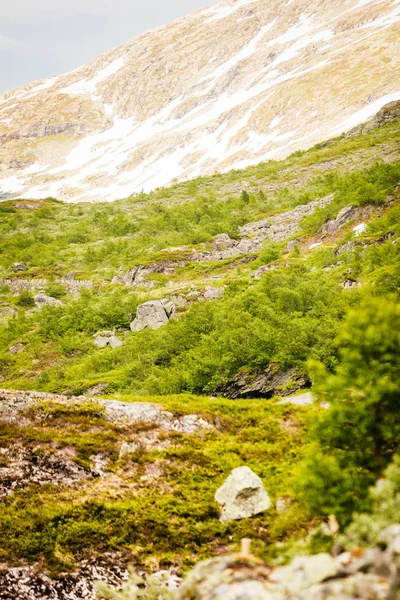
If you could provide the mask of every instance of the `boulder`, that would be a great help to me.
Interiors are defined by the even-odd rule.
[[[136,317],[130,326],[131,330],[134,332],[139,332],[147,328],[155,330],[167,323],[173,314],[175,306],[172,302],[165,299],[162,300],[150,301],[143,304],[137,308]]]
[[[25,352],[25,348],[23,344],[19,343],[15,345],[11,346],[8,352],[9,354],[14,355],[19,354]]]
[[[216,236],[213,241],[213,248],[218,251],[222,251],[224,250],[233,248],[237,243],[234,239],[233,241],[228,234],[223,233]]]
[[[28,270],[28,267],[22,262],[16,262],[12,264],[11,269],[14,272],[23,272]]]
[[[297,239],[293,239],[288,242],[286,246],[286,251],[289,253],[293,251],[296,247],[300,246],[300,241]]]
[[[60,300],[47,295],[43,293],[39,293],[35,295],[34,294],[33,299],[37,308],[40,309],[44,307],[45,306],[63,306],[63,304]]]
[[[121,446],[119,454],[119,458],[121,459],[125,457],[135,453],[140,447],[140,444],[138,444],[133,442],[127,443],[129,442],[124,441]]]
[[[122,346],[123,344],[115,335],[113,331],[105,331],[95,334],[93,342],[97,347],[102,348],[109,346],[114,349]]]
[[[322,228],[323,233],[333,234],[340,230],[343,226],[357,218],[360,212],[360,207],[349,206],[342,209],[335,218],[330,220],[326,222]]]
[[[217,491],[215,495],[215,499],[220,506],[221,511],[220,518],[221,522],[226,522],[248,518],[263,512],[272,507],[272,503],[266,491],[260,478],[247,466],[245,466],[234,469],[225,482]]]
[[[204,298],[208,300],[217,300],[222,298],[226,289],[223,287],[218,287],[208,286],[205,291],[203,295]]]

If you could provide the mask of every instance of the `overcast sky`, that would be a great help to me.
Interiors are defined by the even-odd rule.
[[[0,0],[0,93],[21,85],[47,76],[60,74],[74,69],[110,49],[120,45],[147,30],[157,27],[197,9],[218,3],[218,0]]]

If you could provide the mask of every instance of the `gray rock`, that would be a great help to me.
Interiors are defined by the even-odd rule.
[[[25,346],[21,343],[19,343],[15,345],[11,346],[8,352],[9,354],[14,355],[19,354],[25,352]]]
[[[121,446],[119,454],[119,458],[121,459],[127,456],[135,453],[140,447],[140,445],[133,442],[128,443],[124,441]]]
[[[23,272],[28,270],[28,267],[22,262],[16,262],[12,264],[11,269],[14,272]]]
[[[215,495],[215,499],[220,506],[221,512],[220,518],[221,522],[226,522],[248,518],[263,512],[272,507],[272,503],[266,491],[260,478],[247,466],[245,466],[234,469],[225,482],[217,491]]]
[[[278,265],[272,264],[270,265],[264,265],[258,268],[255,272],[253,276],[255,280],[260,280],[265,273],[275,270],[279,268]]]
[[[234,239],[233,241],[228,234],[223,233],[216,236],[213,241],[213,246],[215,250],[219,251],[229,249],[234,247],[237,243]]]
[[[109,390],[109,387],[107,383],[103,382],[99,382],[99,383],[91,387],[86,390],[86,395],[89,396],[95,396],[100,395],[107,394]]]
[[[276,509],[279,514],[283,514],[287,512],[291,505],[292,501],[292,500],[289,496],[285,496],[283,497],[278,497],[276,501]]]
[[[288,242],[286,246],[286,251],[289,253],[293,251],[296,247],[300,246],[300,241],[297,239],[293,239]]]
[[[278,404],[291,404],[297,406],[306,406],[314,403],[315,399],[312,393],[308,392],[300,395],[292,396],[288,398],[283,399],[278,402]]]
[[[360,207],[349,206],[344,208],[343,208],[335,218],[326,222],[322,228],[322,232],[325,233],[331,234],[335,233],[345,225],[356,218],[360,213]]]
[[[333,557],[326,553],[323,553],[312,556],[304,557],[296,557],[290,565],[276,570],[270,578],[275,583],[281,583],[292,592],[297,591],[310,586],[321,582],[336,575],[339,570],[339,568]]]
[[[165,299],[162,300],[150,301],[143,304],[137,308],[136,317],[130,326],[131,330],[134,332],[139,332],[147,328],[155,330],[164,325],[167,324],[173,313],[175,308],[172,302]]]
[[[0,374],[0,383],[3,383],[5,381],[5,377],[4,376]]]
[[[34,294],[33,299],[37,308],[41,309],[45,306],[63,306],[63,304],[60,300],[47,295],[43,293],[39,293],[35,295]]]
[[[95,334],[93,342],[97,347],[102,348],[109,346],[114,349],[122,346],[123,342],[118,339],[112,331],[105,331]]]
[[[217,300],[222,298],[225,292],[225,288],[223,287],[216,287],[208,286],[205,291],[203,295],[205,299],[210,300]]]

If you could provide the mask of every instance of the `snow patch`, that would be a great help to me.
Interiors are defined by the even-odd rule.
[[[90,79],[82,79],[60,90],[60,93],[75,95],[80,95],[88,93],[93,95],[96,91],[97,86],[117,72],[124,66],[124,58],[120,57],[113,61],[106,67],[98,72],[94,78]]]
[[[367,230],[367,224],[365,223],[361,223],[353,228],[353,230],[358,237],[360,235]]]
[[[376,100],[355,113],[349,118],[341,124],[331,130],[334,135],[338,135],[338,134],[353,128],[367,120],[376,114],[383,107],[390,102],[400,100],[400,91],[389,94],[387,94]]]

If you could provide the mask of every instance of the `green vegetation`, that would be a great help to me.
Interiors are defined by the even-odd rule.
[[[271,161],[248,169],[200,179],[122,200],[111,205],[64,205],[51,198],[17,209],[13,200],[0,205],[0,383],[8,389],[31,389],[79,395],[94,387],[120,400],[157,402],[176,415],[197,413],[214,425],[214,430],[195,436],[163,432],[150,449],[144,442],[155,433],[149,425],[112,425],[97,405],[44,403],[20,422],[0,423],[0,448],[20,447],[38,454],[72,449],[73,461],[89,471],[97,453],[107,459],[107,476],[67,486],[29,484],[4,498],[0,515],[0,562],[42,561],[55,572],[71,567],[82,557],[109,549],[126,553],[131,562],[150,570],[173,565],[184,569],[200,559],[235,548],[243,536],[256,539],[256,553],[269,560],[281,560],[297,547],[295,541],[309,535],[303,550],[323,551],[329,542],[316,528],[329,514],[336,514],[342,526],[348,525],[354,512],[378,510],[366,493],[399,451],[399,369],[400,201],[399,122],[347,139],[342,137],[279,162]],[[331,194],[333,199],[301,222],[300,243],[290,252],[285,249],[290,236],[280,243],[267,241],[259,252],[222,260],[201,260],[201,254],[210,250],[213,237],[222,232],[238,239],[240,226],[257,219],[268,218]],[[271,366],[282,371],[292,368],[312,380],[315,395],[331,407],[279,405],[273,400],[235,401],[204,397],[217,392],[238,373],[264,371]],[[273,510],[249,520],[220,524],[213,496],[232,468],[247,464],[262,477],[273,500],[286,495],[293,501],[285,514]],[[226,288],[222,300],[198,301],[179,307],[179,317],[155,331],[131,332],[129,327],[138,305],[148,300],[201,291],[210,284]],[[334,234],[322,236],[321,226],[348,205],[363,207],[367,229],[358,237],[351,222]],[[171,269],[152,273],[147,282],[134,288],[122,284],[119,276],[135,266],[158,262]],[[115,331],[124,345],[116,349],[95,347],[92,336],[102,330]],[[63,303],[36,310],[33,299],[36,288]],[[122,460],[118,455],[124,440],[140,442],[138,450]],[[28,270],[14,273],[13,263],[23,262]],[[261,276],[253,277],[260,266],[272,268]]]
[[[400,436],[400,426],[398,418],[400,390],[399,382],[400,368],[400,305],[389,300],[380,299],[368,302],[357,311],[350,313],[337,341],[340,351],[340,362],[333,374],[329,374],[323,365],[313,365],[317,396],[330,404],[330,409],[318,419],[314,427],[314,434],[318,442],[319,451],[314,448],[305,466],[300,485],[305,499],[313,514],[336,514],[346,524],[355,509],[369,508],[363,501],[368,500],[365,486],[371,485],[389,464],[398,448]]]

